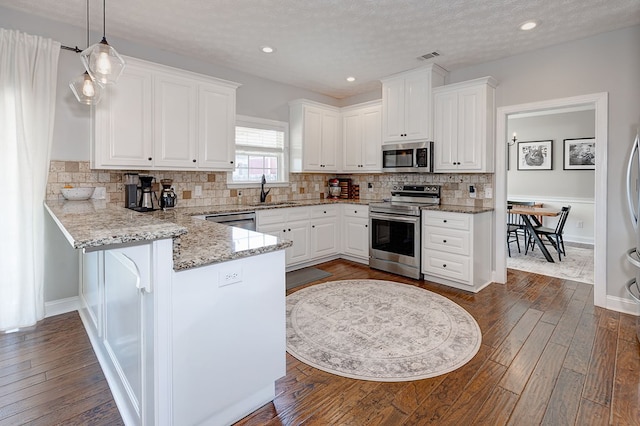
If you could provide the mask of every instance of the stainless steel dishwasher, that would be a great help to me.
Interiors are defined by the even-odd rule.
[[[223,224],[225,225],[237,227],[254,231],[256,230],[256,215],[254,211],[248,211],[244,212],[234,212],[210,214],[206,215],[193,216],[194,218],[206,220]]]

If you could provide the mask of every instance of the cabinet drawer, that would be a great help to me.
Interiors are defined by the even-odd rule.
[[[291,208],[285,208],[286,220],[287,222],[303,220],[309,219],[310,215],[310,209],[307,207],[295,207]]]
[[[470,254],[470,235],[469,231],[464,231],[453,229],[425,226],[423,229],[423,248],[428,249],[469,256]]]
[[[460,282],[466,284],[470,284],[470,257],[442,252],[436,252],[429,250],[423,250],[422,269],[424,274],[430,274],[435,275]]]
[[[286,215],[283,209],[275,209],[271,210],[260,210],[256,212],[257,222],[258,227],[265,225],[280,224],[286,222]]]
[[[423,213],[423,225],[428,226],[434,226],[453,229],[466,230],[470,230],[471,219],[471,215],[462,213],[441,212],[427,211]]]
[[[311,207],[311,218],[316,218],[337,217],[337,206],[333,205],[327,205],[323,206],[317,206]]]
[[[368,206],[350,205],[343,205],[343,215],[347,217],[368,218],[369,212]]]

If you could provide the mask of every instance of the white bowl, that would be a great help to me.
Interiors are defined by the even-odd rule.
[[[76,188],[62,188],[61,191],[62,194],[65,199],[75,201],[81,200],[85,200],[90,199],[94,192],[95,187],[78,187]]]

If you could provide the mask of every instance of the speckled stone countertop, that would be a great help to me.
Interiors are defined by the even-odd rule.
[[[159,210],[151,213],[140,213],[121,207],[110,206],[99,200],[48,202],[45,205],[71,245],[77,249],[104,247],[110,245],[169,238],[173,238],[173,250],[174,270],[178,271],[283,249],[292,245],[292,242],[269,235],[193,218],[192,216],[228,212],[253,211],[265,209],[317,205],[331,203],[369,204],[367,201],[349,200],[317,200],[251,205],[213,206],[178,208],[165,212]]]
[[[431,206],[423,207],[422,210],[440,211],[447,212],[461,213],[470,214],[476,214],[495,210],[491,207],[476,207],[472,206],[450,205],[446,205],[444,204],[436,206]]]

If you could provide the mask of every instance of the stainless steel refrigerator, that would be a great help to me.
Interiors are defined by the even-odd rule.
[[[626,287],[630,295],[636,302],[640,304],[640,230],[639,222],[640,210],[640,129],[635,138],[628,162],[627,171],[627,196],[629,211],[635,235],[635,246],[627,251],[627,259],[634,267],[635,273],[635,277],[627,282]],[[640,341],[640,316],[636,321],[636,332],[638,340]]]

